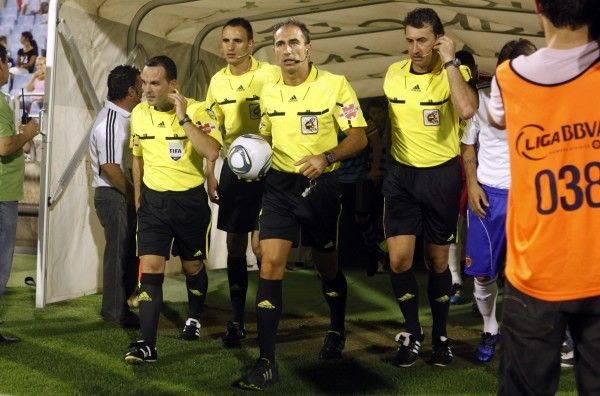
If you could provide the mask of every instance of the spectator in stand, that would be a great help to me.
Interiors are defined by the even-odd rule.
[[[14,63],[14,60],[10,51],[8,48],[8,41],[7,36],[3,35],[0,35],[0,45],[1,45],[6,49],[7,53],[7,60],[10,68]]]
[[[38,111],[41,107],[44,97],[43,95],[45,88],[46,58],[42,56],[39,56],[36,61],[36,70],[33,74],[30,81],[26,86],[25,91],[29,93],[33,92],[38,93],[42,93],[42,95],[36,96],[27,96],[25,99],[25,104],[27,111],[31,113],[34,108]]]
[[[19,11],[19,15],[27,15],[29,6],[29,0],[21,0],[20,3]]]
[[[38,55],[39,55],[39,51],[37,43],[33,38],[32,32],[27,31],[23,31],[20,40],[23,47],[18,50],[15,66],[10,68],[10,73],[14,75],[19,74],[33,73]]]
[[[48,13],[49,9],[49,3],[46,1],[44,1],[40,3],[39,9],[37,12],[38,15],[44,15]]]
[[[39,10],[37,11],[37,15],[42,16],[41,24],[47,24],[48,20],[49,4],[45,1],[40,3]],[[36,24],[38,19],[36,17]]]

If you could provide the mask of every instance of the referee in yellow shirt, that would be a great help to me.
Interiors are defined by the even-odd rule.
[[[182,335],[184,340],[195,340],[199,338],[200,323],[199,319],[204,303],[208,282],[204,261],[208,252],[208,236],[210,228],[210,212],[207,195],[204,188],[203,158],[215,161],[222,143],[221,136],[207,112],[204,104],[184,97],[177,92],[177,71],[175,63],[167,56],[157,56],[148,60],[141,74],[143,91],[146,100],[135,107],[131,114],[131,133],[133,141],[133,168],[134,196],[138,219],[138,254],[141,260],[142,272],[139,299],[140,324],[142,339],[132,344],[125,356],[125,362],[132,364],[157,361],[156,347],[157,329],[162,300],[162,285],[164,278],[165,262],[172,250],[181,257],[188,294],[188,317]]]
[[[477,90],[467,82],[472,80],[468,67],[461,66],[455,56],[455,44],[444,33],[443,25],[433,9],[419,8],[408,13],[405,20],[405,32],[410,58],[393,64],[389,67],[384,82],[384,91],[389,103],[392,131],[391,163],[383,188],[384,202],[384,229],[389,249],[392,287],[406,322],[406,331],[397,334],[398,350],[395,357],[395,364],[406,368],[416,362],[423,337],[418,315],[418,285],[412,268],[416,237],[422,234],[425,244],[425,258],[429,271],[428,295],[433,319],[432,339],[433,349],[431,361],[434,365],[445,366],[453,360],[446,332],[451,278],[448,263],[449,246],[455,239],[461,184],[461,174],[459,160],[459,121],[473,116],[478,106]]]
[[[282,70],[282,78],[278,83],[266,85],[262,92],[261,101],[262,118],[260,128],[261,134],[271,142],[273,150],[273,164],[267,176],[259,222],[262,262],[256,300],[257,308],[257,322],[260,357],[245,377],[238,382],[239,386],[246,389],[263,390],[278,379],[275,357],[275,337],[282,310],[282,281],[289,250],[298,241],[301,229],[303,242],[315,248],[315,262],[322,281],[322,290],[330,309],[331,324],[320,353],[322,359],[340,358],[345,341],[344,321],[347,288],[346,279],[337,265],[337,228],[341,206],[339,185],[334,171],[339,167],[339,161],[363,149],[367,143],[364,129],[366,125],[355,94],[345,77],[319,70],[309,61],[311,52],[310,33],[304,23],[291,19],[274,26],[274,48],[277,61]],[[338,145],[337,132],[340,128],[348,136]]]
[[[222,30],[221,50],[228,65],[216,73],[212,78],[207,92],[206,105],[217,120],[224,137],[224,149],[226,153],[231,143],[239,136],[250,133],[257,134],[261,115],[259,102],[261,90],[265,83],[277,81],[281,76],[280,68],[257,60],[251,56],[253,44],[253,30],[251,24],[244,18],[235,18],[227,21]],[[249,182],[239,179],[230,169],[228,163],[224,160],[218,182],[214,174],[214,162],[209,162],[207,168],[207,183],[209,198],[219,205],[217,228],[227,233],[227,270],[231,303],[233,314],[233,320],[229,321],[222,341],[226,347],[239,347],[241,340],[245,338],[244,318],[248,279],[246,256],[248,233],[258,229],[258,217],[264,185],[264,180]],[[261,256],[258,250],[258,232],[252,232],[252,248],[259,261]]]

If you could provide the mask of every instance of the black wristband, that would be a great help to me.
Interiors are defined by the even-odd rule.
[[[192,122],[191,118],[187,115],[183,118],[184,119],[179,120],[179,125],[182,126],[186,123],[188,122]]]

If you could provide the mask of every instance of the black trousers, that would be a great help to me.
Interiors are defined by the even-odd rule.
[[[502,322],[503,353],[500,369],[500,380],[499,395],[555,395],[560,375],[560,351],[567,324],[571,332],[575,350],[575,371],[578,393],[582,395],[600,395],[600,296],[575,300],[555,302],[543,301],[520,292],[507,281],[505,288]]]

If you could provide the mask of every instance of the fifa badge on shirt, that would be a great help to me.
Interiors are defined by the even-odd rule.
[[[302,116],[301,119],[301,128],[302,134],[308,135],[309,134],[316,134],[318,131],[318,120],[316,116]]]
[[[261,118],[261,113],[259,104],[255,103],[250,103],[249,106],[249,115],[250,119],[256,120]]]
[[[424,110],[423,111],[423,121],[425,126],[439,126],[440,124],[440,117],[439,110],[437,109],[426,109]]]
[[[172,160],[177,161],[183,156],[184,147],[182,141],[178,140],[174,140],[176,141],[170,141],[169,144],[169,155]]]

